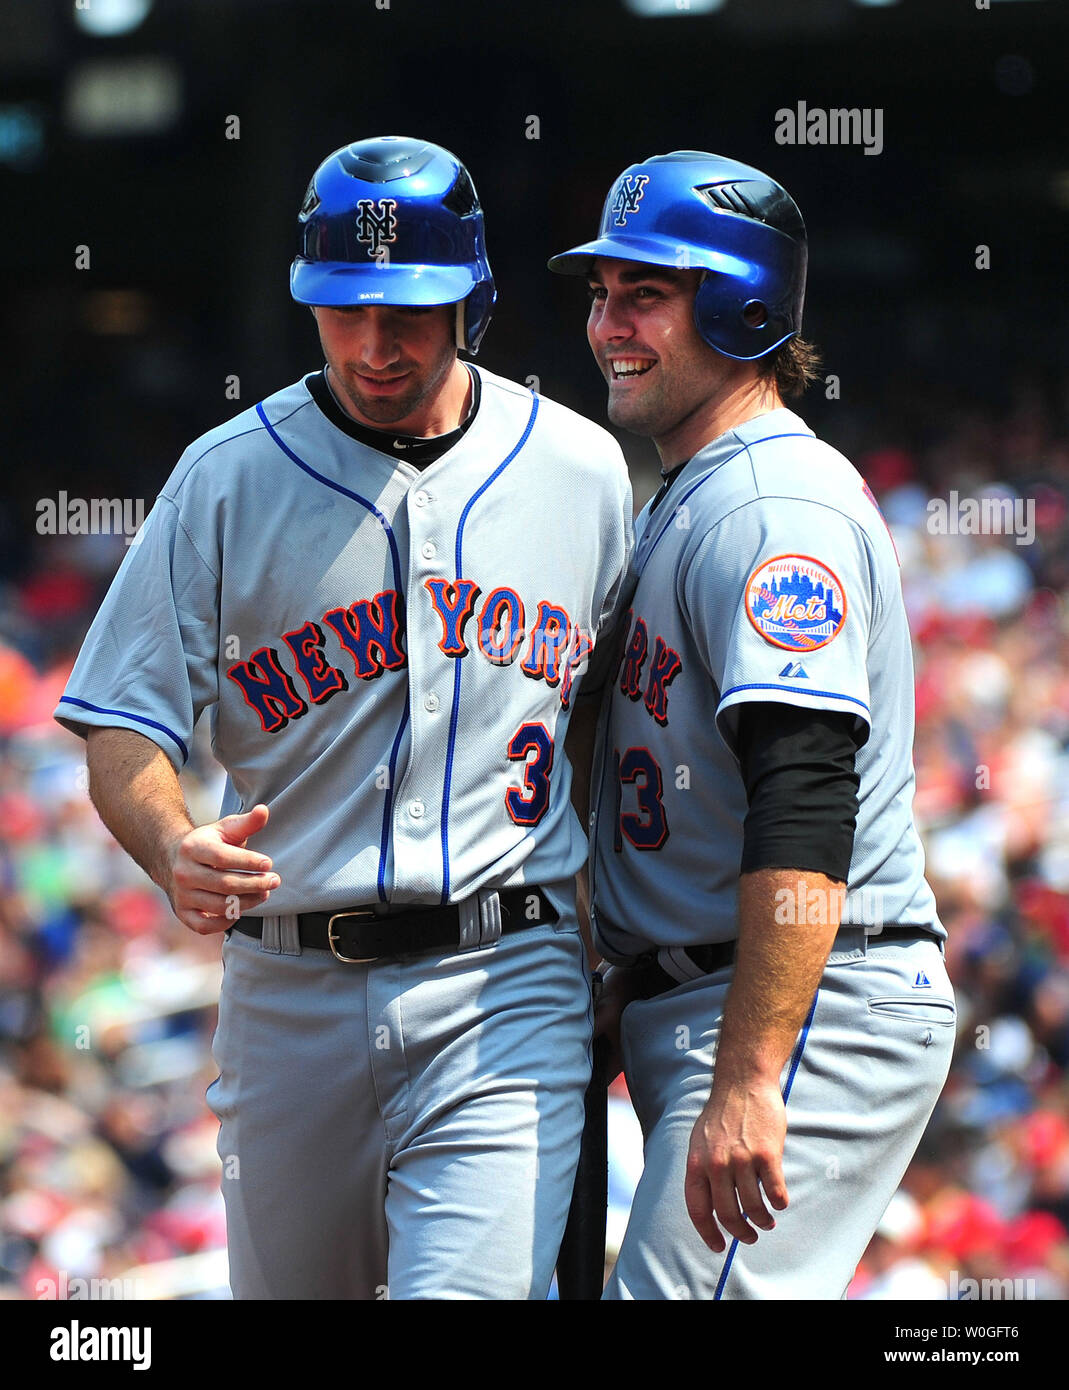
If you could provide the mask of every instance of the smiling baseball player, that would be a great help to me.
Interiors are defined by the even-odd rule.
[[[626,567],[631,527],[630,489],[621,453],[609,434],[559,406],[456,356],[477,349],[495,302],[479,204],[468,171],[448,152],[424,141],[386,136],[339,148],[318,167],[303,203],[291,294],[314,312],[327,365],[197,440],[183,455],[110,589],[72,673],[56,717],[88,739],[92,797],[109,829],[167,892],[179,919],[198,933],[227,932],[211,1104],[219,1118],[232,1286],[237,1298],[545,1298],[569,1204],[589,1068],[590,990],[576,919],[574,876],[586,859],[586,838],[569,801],[571,771],[563,742]],[[193,827],[176,780],[203,711],[228,779],[220,821]]]
[[[617,1041],[645,1140],[645,1163],[608,1298],[840,1298],[918,1142],[949,1068],[956,1012],[942,957],[943,936],[912,816],[913,693],[911,652],[893,543],[864,480],[782,403],[812,375],[813,349],[799,339],[806,268],[806,228],[787,191],[757,169],[709,154],[683,150],[629,167],[608,194],[597,239],[551,260],[551,269],[589,278],[588,341],[609,385],[609,419],[656,442],[665,482],[636,523],[637,587],[598,755],[591,891],[597,944],[611,962],[598,1027]]]

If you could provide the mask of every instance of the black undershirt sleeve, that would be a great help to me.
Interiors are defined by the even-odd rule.
[[[748,702],[737,707],[736,749],[748,800],[740,871],[745,873],[764,868],[784,868],[814,871],[840,882],[847,882],[852,853],[858,806],[859,777],[855,770],[855,755],[867,737],[867,729],[847,713],[811,709],[773,702]]]

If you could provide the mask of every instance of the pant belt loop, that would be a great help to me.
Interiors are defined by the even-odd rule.
[[[482,928],[481,924],[479,895],[475,894],[463,900],[458,904],[459,934],[458,950],[463,951],[477,949],[481,943]]]
[[[480,891],[478,895],[478,902],[480,929],[479,946],[487,946],[494,944],[500,939],[502,932],[501,902],[498,892],[496,890],[488,892]]]
[[[279,948],[281,954],[293,956],[298,956],[302,954],[302,948],[300,942],[298,918],[297,914],[286,914],[278,917],[280,943]]]
[[[675,947],[665,947],[658,951],[657,956],[658,963],[667,975],[681,983],[702,977],[707,973],[694,963],[683,948]]]

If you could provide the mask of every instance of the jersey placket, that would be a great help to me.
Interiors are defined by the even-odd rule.
[[[405,504],[408,519],[409,541],[406,593],[410,727],[409,748],[404,772],[399,778],[393,810],[393,890],[399,900],[441,895],[445,875],[442,820],[447,757],[450,699],[453,684],[452,659],[442,653],[435,628],[438,620],[430,610],[427,581],[448,574],[449,541],[454,520],[432,481],[422,478],[410,488]]]

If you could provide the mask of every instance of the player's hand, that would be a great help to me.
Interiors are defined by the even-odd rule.
[[[246,848],[248,839],[266,826],[269,814],[267,805],[260,804],[249,810],[191,830],[172,845],[169,856],[170,872],[164,886],[178,920],[200,935],[225,931],[244,913],[262,904],[281,881],[267,856]]]
[[[594,1022],[594,1037],[605,1037],[609,1044],[606,1079],[610,1084],[623,1069],[620,1041],[621,1016],[625,1006],[638,996],[637,989],[636,972],[625,967],[613,966],[602,968],[603,983],[596,999]]]
[[[724,1252],[726,1235],[748,1245],[758,1240],[758,1230],[771,1230],[776,1225],[772,1210],[784,1210],[789,1201],[781,1166],[786,1128],[786,1113],[777,1078],[725,1086],[721,1095],[715,1088],[693,1129],[686,1167],[685,1196],[690,1219],[707,1245],[716,1253]]]

